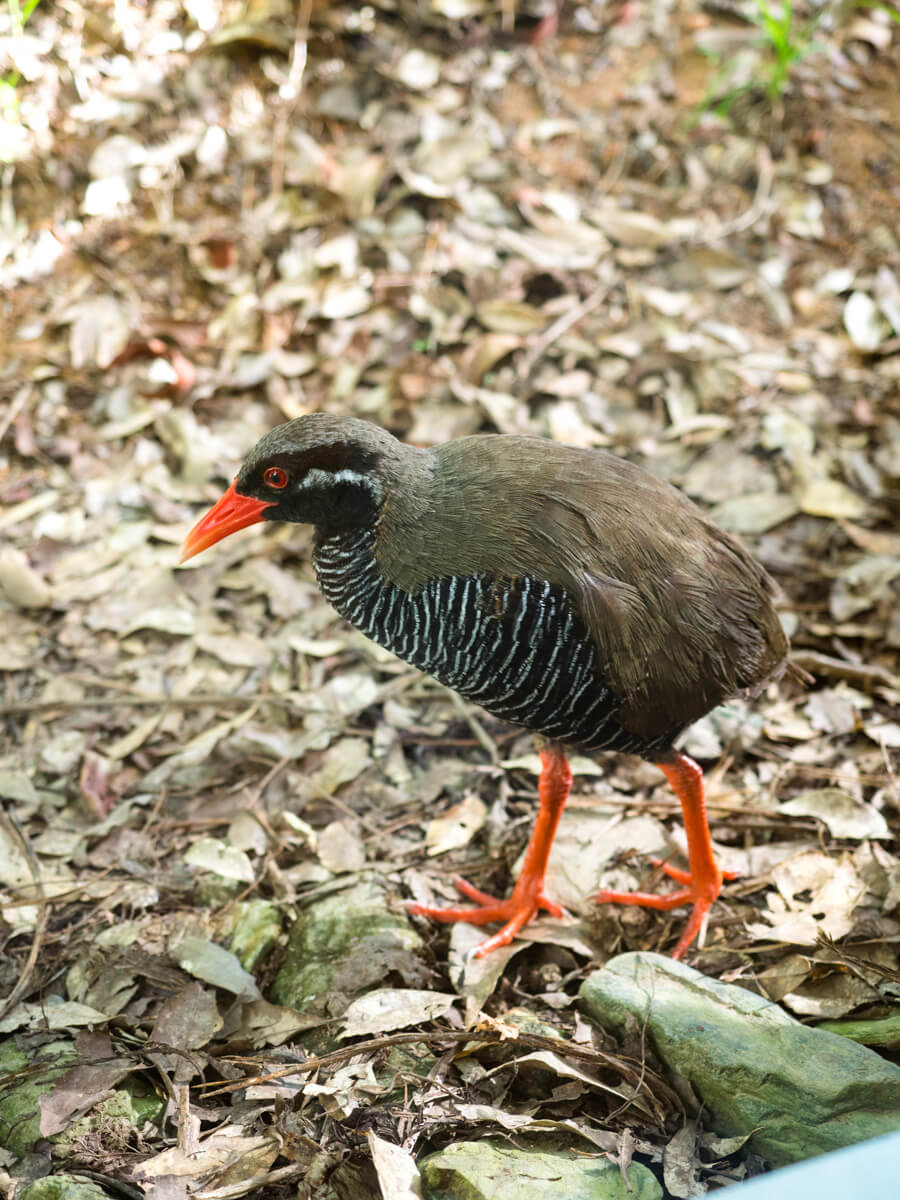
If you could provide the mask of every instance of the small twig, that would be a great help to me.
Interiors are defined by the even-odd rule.
[[[823,675],[867,686],[875,684],[894,689],[900,689],[900,677],[894,675],[885,668],[879,666],[853,663],[817,652],[794,650],[792,654],[792,661],[802,668],[814,674]]]
[[[278,196],[283,191],[285,159],[285,150],[290,119],[302,94],[304,76],[308,58],[308,40],[309,26],[312,9],[312,0],[301,0],[298,10],[287,82],[280,87],[281,102],[274,130],[270,179],[271,195]]]
[[[253,789],[245,788],[249,801],[248,809],[254,817],[262,826],[267,834],[272,836],[273,832],[259,810],[263,794],[267,788],[281,772],[293,759],[284,757],[273,765],[260,782]]]
[[[518,377],[521,381],[527,378],[538,361],[552,344],[560,338],[589,313],[602,304],[609,294],[611,284],[603,283],[592,291],[581,301],[564,313],[543,332],[535,337],[518,364]]]
[[[94,708],[141,707],[177,708],[214,707],[240,707],[268,703],[290,708],[294,702],[291,698],[272,695],[263,695],[254,697],[211,694],[196,694],[188,697],[148,696],[85,697],[78,701],[46,700],[0,705],[0,716],[18,716],[57,710],[63,712]]]
[[[729,221],[720,222],[713,230],[690,239],[692,245],[708,245],[749,229],[763,217],[771,205],[771,193],[774,180],[774,168],[770,152],[764,144],[758,146],[758,178],[756,191],[750,207],[741,215]]]
[[[621,150],[616,153],[603,175],[593,186],[593,191],[596,197],[608,196],[621,177],[633,152],[629,143],[625,142]]]
[[[160,790],[159,794],[151,810],[148,814],[144,822],[142,832],[146,835],[148,835],[156,822],[160,812],[164,809],[168,795],[167,787],[163,786]]]
[[[26,402],[31,394],[31,388],[29,384],[21,387],[13,399],[6,414],[0,421],[0,441],[2,441],[8,430],[24,407]]]
[[[472,709],[456,692],[447,687],[446,692],[453,705],[465,719],[471,730],[476,740],[489,756],[492,764],[496,767],[500,765],[500,755],[496,744],[479,720]]]
[[[839,781],[845,776],[844,768],[847,764],[843,762],[836,766],[828,767],[799,763],[789,759],[780,764],[778,774],[769,789],[770,794],[774,803],[774,784],[783,777],[788,778],[794,775],[805,776],[817,779],[828,779]],[[876,772],[854,772],[853,778],[854,782],[879,787],[890,781],[890,771],[881,774]]]
[[[612,808],[612,802],[604,799],[597,803],[583,802],[588,798],[573,796],[568,805],[567,810],[575,811],[579,809],[599,814],[609,811],[614,816],[622,810],[631,808],[682,812],[681,802],[676,798],[663,796],[656,799],[642,799],[631,797],[622,800],[620,807]],[[758,808],[748,809],[747,805],[732,804],[711,797],[705,804],[707,810],[738,815],[770,815],[774,817],[779,815],[776,809],[767,810]]]
[[[868,983],[865,972],[869,972],[895,983],[900,982],[900,973],[896,969],[884,966],[870,959],[862,958],[850,952],[853,947],[854,943],[840,945],[829,935],[820,929],[817,935],[816,948],[831,952],[854,974]]]
[[[643,1065],[625,1057],[576,1046],[565,1040],[520,1032],[516,1038],[504,1039],[494,1031],[457,1031],[446,1030],[429,1033],[418,1032],[383,1035],[333,1051],[327,1054],[297,1062],[260,1076],[255,1076],[223,1085],[198,1084],[205,1098],[226,1094],[251,1086],[256,1086],[301,1073],[309,1073],[339,1064],[359,1055],[406,1044],[429,1044],[433,1042],[502,1044],[549,1051],[598,1068],[613,1069],[625,1077],[638,1078]],[[655,1087],[668,1090],[663,1081],[654,1077]],[[228,1059],[223,1061],[235,1063],[240,1060]]]
[[[142,707],[176,708],[217,707],[224,708],[269,704],[289,708],[297,706],[293,696],[279,696],[269,693],[251,696],[197,693],[182,698],[169,695],[147,696],[130,696],[117,693],[115,697],[85,697],[79,700],[51,700],[29,701],[0,705],[0,717],[35,714],[55,710],[62,712],[93,708]],[[418,672],[410,671],[394,676],[379,687],[376,699],[382,700],[404,690],[422,677]]]
[[[0,1004],[0,1021],[15,1007],[20,998],[26,991],[35,968],[44,940],[51,907],[46,898],[40,872],[40,868],[31,846],[14,816],[0,809],[0,821],[6,828],[8,835],[21,846],[29,867],[38,899],[39,910],[32,941],[27,958],[20,975],[7,998]]]
[[[889,789],[896,802],[897,798],[900,797],[900,789],[892,760],[884,741],[884,739],[881,739],[879,745],[889,780]]]
[[[260,1192],[278,1185],[282,1185],[300,1175],[305,1175],[309,1169],[308,1162],[295,1162],[290,1165],[259,1173],[247,1179],[217,1188],[204,1190],[196,1193],[197,1200],[232,1200],[250,1193]]]
[[[0,508],[0,530],[5,530],[56,504],[60,501],[60,491],[51,489],[32,496],[25,500],[6,508]]]

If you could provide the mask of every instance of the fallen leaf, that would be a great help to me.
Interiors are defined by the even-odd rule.
[[[46,608],[51,602],[52,591],[42,577],[31,567],[25,554],[11,547],[6,547],[0,553],[0,595],[18,608]]]
[[[779,892],[767,896],[768,910],[763,912],[764,922],[748,923],[748,930],[755,938],[763,940],[777,939],[789,943],[815,946],[821,931],[834,939],[842,938],[853,929],[853,911],[865,893],[865,887],[848,855],[843,855],[837,862],[819,851],[810,851],[791,857],[773,867],[772,878]]]
[[[846,301],[843,314],[843,323],[855,347],[865,352],[874,352],[890,333],[890,327],[875,302],[868,294],[861,292],[853,292]]]
[[[184,970],[207,983],[230,992],[242,999],[251,1000],[260,999],[260,994],[255,979],[243,969],[235,955],[205,938],[189,934],[172,949],[172,955]]]
[[[350,1003],[343,1015],[344,1024],[340,1034],[341,1038],[368,1036],[411,1026],[416,1026],[444,1015],[458,998],[455,994],[413,989],[381,988],[367,993]]]
[[[868,507],[864,500],[844,484],[839,481],[830,479],[814,479],[806,482],[797,489],[795,498],[801,510],[809,515],[827,517],[834,519],[858,519],[867,513]]]
[[[188,865],[215,873],[225,878],[246,882],[254,882],[255,872],[247,855],[244,851],[228,845],[219,839],[207,837],[199,839],[190,846],[184,855],[184,860]]]
[[[815,817],[823,822],[834,837],[861,840],[865,838],[887,838],[891,836],[886,820],[880,812],[871,805],[854,799],[849,795],[837,788],[825,788],[808,792],[782,804],[779,811],[792,815]]]
[[[406,1149],[380,1138],[370,1130],[366,1134],[381,1193],[382,1200],[421,1200],[422,1192],[420,1176],[413,1156]]]
[[[339,820],[329,824],[317,835],[317,852],[320,861],[325,868],[334,874],[359,871],[365,864],[366,858],[364,846],[360,838],[358,829],[352,822]]]
[[[429,856],[435,856],[466,845],[483,826],[487,817],[487,808],[477,795],[472,794],[466,797],[458,804],[445,811],[442,815],[430,821],[427,827],[425,840]]]

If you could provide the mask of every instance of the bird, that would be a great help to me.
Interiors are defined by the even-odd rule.
[[[660,910],[691,907],[672,957],[681,958],[700,933],[729,873],[717,864],[706,814],[702,768],[675,744],[689,726],[730,696],[755,694],[786,670],[789,644],[775,608],[776,586],[759,563],[682,492],[621,455],[535,437],[486,432],[425,448],[405,443],[378,425],[356,418],[315,411],[270,429],[251,450],[230,487],[186,535],[181,562],[245,527],[270,520],[314,526],[313,564],[323,595],[348,622],[376,642],[490,713],[536,734],[539,750],[538,810],[520,873],[509,898],[498,900],[459,878],[453,882],[473,907],[445,908],[409,903],[408,912],[443,922],[502,925],[477,948],[480,957],[510,942],[540,910],[561,918],[564,910],[546,893],[545,878],[552,843],[573,782],[569,754],[617,751],[638,756],[658,766],[682,805],[689,869],[653,860],[678,886],[668,893],[599,891],[591,899]]]

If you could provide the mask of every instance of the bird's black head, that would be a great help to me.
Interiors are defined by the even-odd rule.
[[[303,418],[271,430],[253,449],[241,469],[234,484],[237,495],[266,503],[261,519],[313,524],[323,532],[333,532],[373,523],[384,498],[384,485],[378,470],[381,455],[369,431],[374,428],[360,422],[364,439],[346,427],[350,422],[341,422],[339,439],[321,421],[310,424],[312,418]]]
[[[313,413],[277,427],[260,439],[247,458],[232,486],[191,531],[184,543],[181,562],[237,530],[260,521],[288,521],[315,524],[321,536],[374,524],[386,497],[392,465],[406,448],[386,431],[365,421]]]

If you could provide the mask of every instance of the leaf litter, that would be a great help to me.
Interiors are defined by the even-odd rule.
[[[724,119],[698,107],[710,78],[703,38],[753,39],[709,8],[564,12],[556,38],[508,33],[483,1],[356,10],[313,2],[296,14],[273,0],[241,14],[225,5],[116,9],[106,28],[38,8],[12,66],[22,74],[17,119],[0,125],[3,173],[4,399],[0,404],[0,663],[5,673],[0,789],[19,822],[0,825],[0,906],[6,925],[2,1028],[36,1059],[49,1038],[69,1032],[80,1062],[46,1092],[42,1109],[74,1137],[53,1153],[140,1182],[178,1176],[186,1189],[257,1189],[306,1173],[363,1194],[418,1195],[421,1157],[475,1130],[554,1130],[599,1147],[629,1139],[673,1195],[760,1169],[735,1146],[716,1169],[673,1092],[649,1093],[633,1063],[573,1007],[583,974],[622,949],[672,946],[673,919],[589,904],[591,890],[646,883],[649,856],[684,850],[677,804],[644,763],[582,763],[551,861],[551,890],[568,909],[485,961],[471,957],[482,930],[423,928],[355,998],[350,983],[373,973],[349,948],[338,980],[344,1012],[270,1003],[297,915],[374,881],[396,915],[401,898],[451,897],[456,870],[487,890],[507,890],[534,811],[536,762],[527,737],[450,702],[446,692],[347,630],[315,589],[307,529],[256,530],[176,573],[176,548],[199,507],[215,499],[265,428],[317,408],[374,419],[423,444],[486,429],[612,447],[678,484],[747,542],[784,587],[783,619],[814,682],[725,707],[691,730],[687,747],[711,768],[709,806],[721,860],[743,876],[728,886],[693,961],[712,977],[737,980],[811,1021],[884,1017],[898,1002],[900,545],[892,521],[900,462],[896,34],[877,11],[821,32],[838,72],[802,66],[779,112],[752,98]],[[167,1092],[179,1145],[150,1117],[104,1157],[90,1122],[135,1055]],[[197,1083],[230,1085],[282,1069],[290,1057],[301,1110],[275,1107],[273,1140],[259,1107],[206,1096]],[[521,1006],[562,1039],[554,1052],[524,1029]],[[488,1066],[486,1046],[514,1045],[511,1067]],[[110,1033],[107,1050],[85,1041],[84,1026]],[[536,1093],[517,1078],[546,1072]]]

